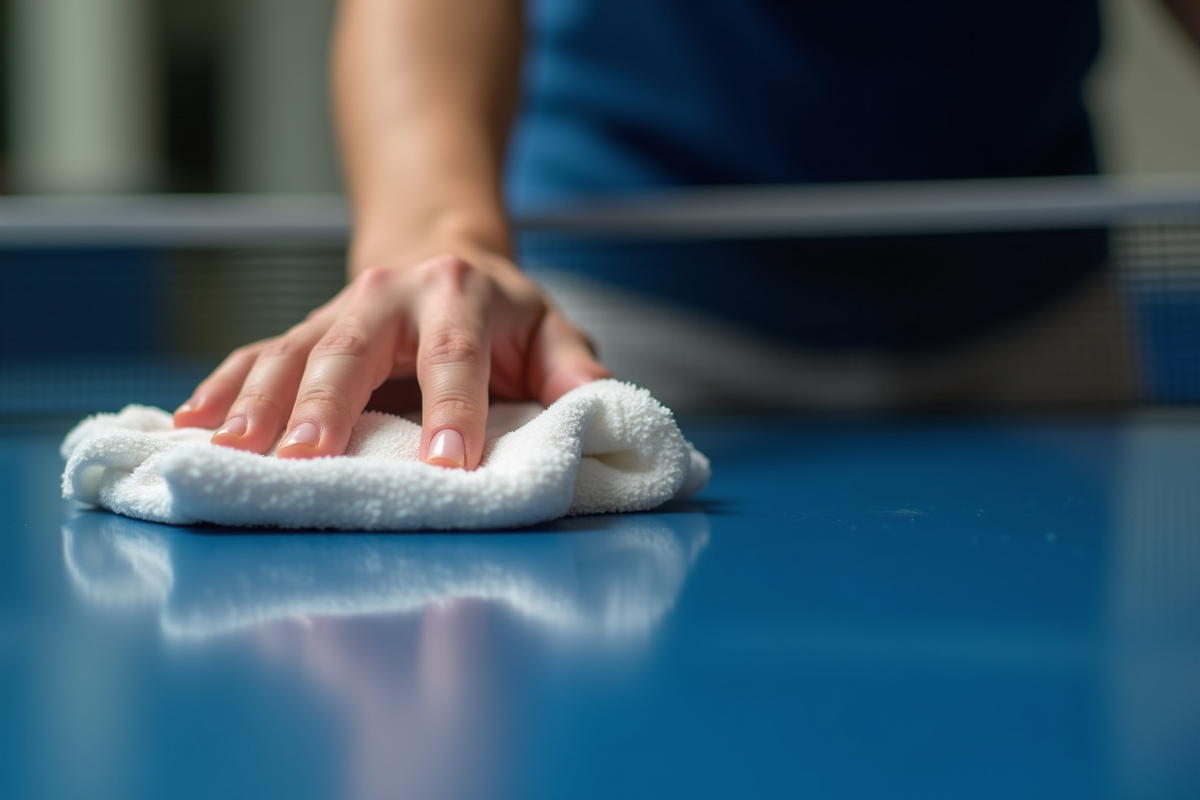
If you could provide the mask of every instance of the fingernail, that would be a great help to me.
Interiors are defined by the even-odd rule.
[[[216,433],[221,434],[227,434],[237,436],[242,436],[246,433],[248,426],[246,418],[241,416],[236,416],[227,420],[223,427]]]
[[[176,413],[188,413],[194,411],[200,404],[200,400],[194,397],[191,397],[176,409]]]
[[[314,446],[319,442],[320,434],[319,428],[314,424],[310,422],[302,422],[293,428],[280,445],[280,448],[296,445],[302,445],[310,447]]]
[[[461,468],[465,467],[465,442],[461,433],[451,428],[444,428],[431,439],[426,458],[427,463],[439,466],[456,467]]]

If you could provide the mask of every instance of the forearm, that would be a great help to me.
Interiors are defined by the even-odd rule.
[[[520,0],[342,0],[333,47],[333,88],[343,166],[354,211],[354,236],[349,264],[352,274],[372,266],[392,266],[396,261],[428,257],[442,243],[463,243],[506,254],[510,244],[501,198],[500,178],[505,141],[517,99],[522,24]]]

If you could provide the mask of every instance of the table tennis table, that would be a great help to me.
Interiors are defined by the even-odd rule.
[[[1174,798],[1200,791],[1200,491],[1200,420],[1189,413],[1084,420],[685,420],[686,430],[717,465],[712,485],[697,498],[645,514],[571,519],[528,530],[471,534],[311,534],[161,526],[71,506],[59,498],[58,430],[6,430],[0,440],[0,797],[469,797]]]
[[[73,505],[61,499],[59,444],[79,407],[95,409],[144,388],[164,393],[193,379],[183,366],[179,375],[72,396],[36,415],[12,401],[0,418],[0,798],[426,797],[465,798],[1195,798],[1200,794],[1200,416],[1191,404],[1154,403],[1123,413],[927,416],[700,415],[681,418],[682,429],[715,465],[713,481],[701,494],[648,513],[572,518],[527,529],[473,533],[312,533],[155,525]],[[86,228],[36,215],[50,231]]]

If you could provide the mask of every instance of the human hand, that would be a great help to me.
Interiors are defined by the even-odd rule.
[[[174,414],[176,427],[222,427],[211,437],[214,444],[266,454],[285,431],[276,455],[282,459],[341,455],[345,450],[352,428],[374,392],[387,380],[416,376],[422,395],[421,459],[435,465],[476,469],[482,457],[489,396],[504,400],[537,400],[547,406],[572,388],[611,375],[595,358],[585,338],[509,260],[491,253],[440,255],[407,268],[374,268],[363,271],[335,297],[285,334],[236,349]]]

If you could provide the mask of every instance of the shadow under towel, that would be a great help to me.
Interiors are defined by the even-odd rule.
[[[482,465],[474,472],[430,466],[418,460],[421,426],[404,418],[376,412],[364,412],[354,429],[345,456],[307,460],[283,460],[212,445],[208,429],[174,429],[171,415],[161,409],[132,405],[115,414],[99,414],[85,419],[68,434],[60,449],[67,463],[63,478],[64,497],[144,520],[174,524],[214,523],[219,525],[358,530],[484,529],[524,526],[570,515],[647,510],[703,488],[710,476],[709,461],[683,438],[670,412],[642,388],[606,379],[574,389],[546,410],[534,403],[492,405]]]

